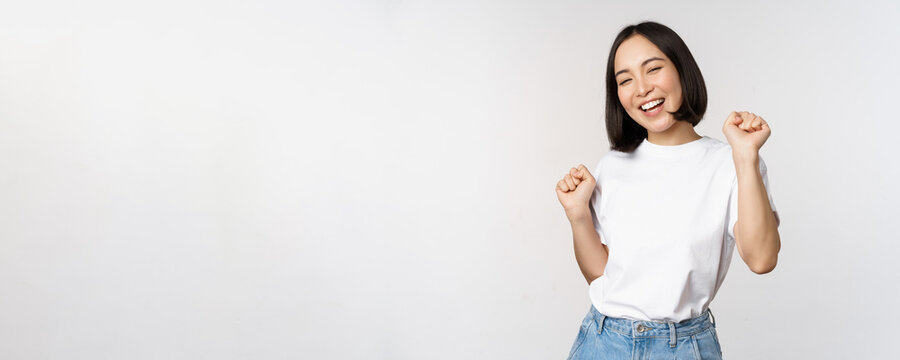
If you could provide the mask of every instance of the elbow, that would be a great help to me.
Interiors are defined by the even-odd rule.
[[[770,244],[768,248],[758,255],[755,254],[744,260],[752,272],[760,275],[769,273],[774,270],[777,264],[778,256],[781,247],[780,238],[776,230],[774,234],[774,238],[768,238],[772,240],[762,242]]]
[[[769,273],[769,272],[773,271],[777,264],[777,260],[773,258],[772,260],[764,262],[759,262],[749,265],[750,270],[755,273],[760,275]]]

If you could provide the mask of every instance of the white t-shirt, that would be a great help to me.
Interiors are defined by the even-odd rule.
[[[646,138],[632,154],[612,150],[602,157],[593,174],[598,183],[589,203],[595,227],[602,241],[609,249],[609,258],[603,275],[589,283],[589,293],[592,304],[605,315],[636,320],[661,321],[680,321],[700,315],[706,310],[720,287],[730,266],[735,243],[733,229],[737,219],[738,184],[730,145],[715,138],[704,136],[700,139],[685,144],[670,146],[652,144]],[[769,188],[765,162],[759,157],[760,172],[773,212],[775,208]]]

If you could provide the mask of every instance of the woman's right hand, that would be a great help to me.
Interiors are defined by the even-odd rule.
[[[596,185],[596,181],[588,169],[583,164],[579,164],[578,168],[571,168],[567,174],[557,183],[556,190],[557,196],[567,215],[571,219],[578,216],[582,216],[589,213],[589,209],[588,205],[594,189]]]

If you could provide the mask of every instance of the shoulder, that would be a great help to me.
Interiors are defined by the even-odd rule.
[[[731,155],[731,147],[727,142],[714,137],[704,136],[703,144],[708,153],[719,155]]]
[[[604,165],[623,162],[632,160],[636,158],[636,153],[634,152],[629,153],[616,150],[610,150],[602,156],[600,160],[598,165]]]
[[[725,141],[710,137],[709,136],[706,142],[709,155],[724,168],[728,170],[736,176],[736,172],[735,165],[733,161],[732,149],[729,143]],[[762,155],[759,155],[759,171],[764,176],[767,172],[767,167]]]
[[[604,169],[615,169],[628,163],[634,158],[634,153],[628,153],[615,150],[610,150],[603,155],[602,155],[593,170],[593,175],[598,179],[604,173]]]

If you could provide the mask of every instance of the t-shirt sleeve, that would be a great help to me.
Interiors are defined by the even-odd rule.
[[[598,216],[597,209],[600,209],[601,191],[600,165],[599,162],[592,174],[596,181],[596,185],[593,191],[591,198],[589,202],[589,207],[594,227],[600,237],[602,244],[607,245],[606,240],[601,234],[601,229]]]
[[[729,205],[726,217],[727,231],[728,240],[734,240],[735,236],[734,231],[734,226],[737,222],[738,208],[738,187],[737,178],[735,177],[731,187],[731,193],[729,199]],[[759,169],[768,198],[771,209],[775,212],[776,226],[780,225],[780,221],[769,184],[767,173],[767,167],[761,155],[759,158]]]

